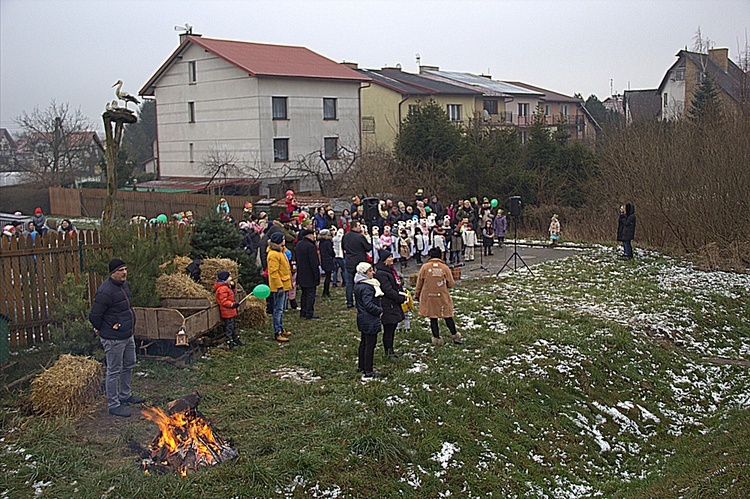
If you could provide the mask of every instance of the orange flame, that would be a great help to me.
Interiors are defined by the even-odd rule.
[[[141,414],[147,419],[154,422],[159,428],[160,433],[149,446],[152,460],[161,464],[174,466],[181,475],[185,476],[188,472],[203,466],[215,465],[227,459],[236,458],[236,452],[224,443],[223,439],[215,435],[209,423],[195,411],[181,412],[170,415],[159,408],[145,407]]]

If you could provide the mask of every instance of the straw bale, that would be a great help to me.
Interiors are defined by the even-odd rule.
[[[87,407],[92,404],[100,393],[103,380],[103,372],[101,363],[89,357],[66,355],[61,356],[51,368],[45,371],[32,382],[30,398],[34,412],[51,416],[58,416],[77,417],[84,413]]]
[[[243,328],[255,328],[263,326],[267,322],[266,304],[265,300],[260,300],[250,295],[245,301],[246,308],[237,316],[237,326]]]
[[[159,267],[162,272],[166,274],[181,273],[185,273],[187,267],[192,261],[191,257],[177,255],[171,260],[160,265]]]
[[[235,283],[238,278],[238,264],[236,261],[226,258],[206,258],[201,265],[201,283],[209,292],[214,293],[214,282],[216,281],[218,272],[223,271],[227,271],[234,277]]]
[[[191,279],[187,274],[163,274],[156,279],[156,287],[157,291],[162,298],[206,298],[210,299],[213,295],[196,282]]]

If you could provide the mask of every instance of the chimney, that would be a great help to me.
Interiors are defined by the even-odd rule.
[[[188,36],[200,37],[203,35],[199,34],[196,34],[192,33],[192,28],[188,31],[186,31],[182,33],[181,32],[179,36],[180,40],[180,45],[182,45],[182,44]]]
[[[725,73],[728,71],[728,48],[720,48],[716,49],[709,49],[709,57],[718,65],[722,68]]]
[[[340,63],[340,64],[351,69],[356,70],[358,69],[358,63],[352,62],[348,62],[344,61]]]

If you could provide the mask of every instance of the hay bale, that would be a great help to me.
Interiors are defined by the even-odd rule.
[[[93,403],[100,392],[103,379],[102,364],[92,358],[65,354],[61,356],[51,368],[45,371],[32,382],[30,399],[34,411],[43,415],[75,417],[81,415],[89,405]]]
[[[223,271],[227,271],[234,277],[235,283],[238,278],[238,271],[239,267],[236,261],[226,258],[209,258],[203,260],[203,264],[201,266],[201,283],[205,289],[212,293],[214,292],[214,283],[216,280],[218,272]]]
[[[194,281],[186,274],[163,274],[156,279],[156,290],[162,298],[206,298],[210,299],[213,295],[210,293],[199,284]]]
[[[181,273],[186,273],[186,268],[192,261],[191,257],[177,255],[171,260],[160,265],[159,267],[162,272],[166,274]]]
[[[250,295],[245,301],[246,308],[237,316],[237,326],[243,328],[257,328],[262,326],[267,322],[266,304],[265,300],[260,300]]]

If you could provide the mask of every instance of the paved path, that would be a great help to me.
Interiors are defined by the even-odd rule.
[[[514,248],[512,244],[500,248],[493,247],[493,256],[481,257],[482,248],[478,246],[475,250],[475,260],[468,262],[462,267],[461,279],[469,279],[497,274],[509,258],[513,255]],[[521,245],[517,247],[518,254],[524,260],[516,259],[511,259],[507,266],[503,269],[503,273],[512,272],[516,265],[519,270],[525,269],[523,262],[528,265],[533,273],[535,265],[543,262],[567,257],[582,250],[575,248],[553,248]],[[480,268],[480,264],[484,266],[487,270]]]

